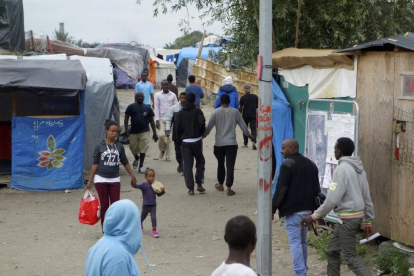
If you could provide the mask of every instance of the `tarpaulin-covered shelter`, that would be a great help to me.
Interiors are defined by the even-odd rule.
[[[93,57],[104,58],[108,58],[112,62],[116,64],[116,67],[126,73],[129,79],[122,73],[117,71],[118,80],[116,86],[118,88],[125,88],[130,89],[134,88],[135,80],[140,76],[142,71],[144,67],[144,62],[143,57],[139,54],[134,52],[126,51],[120,49],[110,48],[91,48],[87,50],[86,56]]]
[[[0,48],[2,49],[16,51],[21,51],[25,50],[25,38],[24,23],[23,0],[0,0]]]
[[[409,245],[414,246],[414,214],[412,207],[414,200],[414,157],[413,153],[414,125],[414,33],[406,33],[384,38],[349,48],[337,51],[335,53],[358,57],[356,89],[357,93],[356,100],[360,106],[359,135],[359,154],[363,163],[370,187],[371,196],[374,204],[375,212],[374,229],[383,236]]]
[[[1,122],[11,122],[11,177],[10,187],[21,190],[42,191],[83,188],[83,150],[85,126],[84,104],[86,80],[86,73],[79,61],[57,60],[11,60],[1,59],[0,64],[0,109],[8,112],[1,112]],[[2,143],[1,147],[10,147]]]
[[[168,62],[163,60],[156,57],[151,57],[151,58],[155,63],[155,70],[156,74],[155,79],[156,80],[155,87],[157,88],[161,88],[161,82],[166,79],[169,74],[170,74],[175,78],[177,66],[172,62]]]
[[[78,46],[68,43],[56,40],[51,40],[36,38],[33,39],[29,38],[26,41],[26,50],[31,51],[44,53],[55,54],[65,54],[69,56],[76,55],[80,56],[84,56],[84,50]]]
[[[181,62],[179,68],[178,66],[177,74],[177,78],[176,85],[180,87],[187,87],[189,84],[188,77],[192,74],[194,63],[195,65],[196,60],[194,59],[183,58]]]
[[[197,56],[198,56],[199,48],[197,47],[183,47],[179,53],[179,56],[177,62],[177,67],[179,67],[183,59],[196,60]],[[201,56],[200,57],[204,59],[209,59],[210,54],[211,55],[216,55],[218,51],[222,49],[222,47],[210,46],[206,46],[202,48]]]
[[[124,43],[109,43],[107,44],[103,44],[99,45],[94,49],[105,48],[110,48],[119,49],[125,51],[139,54],[142,58],[144,63],[144,67],[148,68],[150,61],[151,52],[145,47],[130,44]]]

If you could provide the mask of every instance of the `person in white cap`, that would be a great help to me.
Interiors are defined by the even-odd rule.
[[[233,84],[233,79],[231,76],[227,76],[223,81],[224,85],[220,87],[217,98],[216,103],[214,107],[216,109],[220,107],[221,106],[220,101],[220,99],[221,95],[225,94],[229,95],[230,99],[230,103],[229,107],[235,108],[238,109],[239,107],[239,103],[238,92],[235,86],[231,85]]]

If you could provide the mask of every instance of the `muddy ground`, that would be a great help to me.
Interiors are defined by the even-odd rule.
[[[207,193],[189,197],[182,176],[176,172],[177,164],[174,159],[170,162],[152,160],[158,153],[157,144],[151,143],[145,165],[156,169],[156,179],[166,186],[166,194],[158,199],[157,215],[160,238],[155,240],[151,235],[151,224],[149,216],[144,223],[143,244],[147,256],[154,269],[153,273],[146,267],[142,254],[138,253],[135,258],[143,275],[168,275],[172,276],[193,275],[210,275],[214,270],[227,257],[227,247],[223,239],[224,229],[227,220],[237,215],[246,215],[256,221],[256,160],[257,152],[250,149],[242,149],[242,133],[238,130],[239,151],[237,158],[234,189],[237,194],[231,198],[213,188],[216,181],[216,160],[213,154],[214,131],[204,140],[204,153],[206,160],[205,186]],[[0,275],[83,275],[86,252],[101,236],[100,223],[93,226],[83,225],[78,222],[78,210],[80,201],[83,195],[83,190],[73,190],[69,193],[61,192],[24,192],[2,188],[0,192]],[[273,222],[273,275],[294,275],[289,247],[283,225],[278,222]],[[121,169],[122,178],[121,199],[132,199],[141,208],[142,203],[141,192],[129,186],[130,179],[125,170]],[[317,251],[310,247],[308,264],[310,268],[308,275],[326,275],[326,261],[320,261]],[[118,91],[122,111],[132,100],[132,91]],[[211,115],[212,108],[204,104],[203,109],[207,118]],[[344,266],[342,275],[353,275]],[[255,253],[251,261],[252,268],[256,268]],[[138,181],[144,182],[143,175],[136,173]],[[134,159],[127,148],[129,161]]]

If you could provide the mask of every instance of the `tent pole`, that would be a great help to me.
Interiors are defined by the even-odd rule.
[[[197,60],[200,59],[203,47],[204,40],[206,35],[206,30],[204,30],[203,36],[199,46],[199,51],[197,56]]]
[[[257,69],[261,71],[259,82],[259,100],[257,141],[259,146],[258,171],[258,179],[257,226],[257,245],[256,249],[257,255],[257,272],[262,276],[272,276],[272,227],[271,222],[272,200],[272,130],[272,55],[272,0],[260,0],[259,39],[259,60],[261,57],[261,62],[257,62],[263,67]]]

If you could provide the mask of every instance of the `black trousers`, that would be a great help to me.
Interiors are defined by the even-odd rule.
[[[176,160],[178,163],[181,169],[183,169],[182,150],[181,152],[180,144],[179,143],[174,141],[175,153]]]
[[[247,127],[248,126],[250,125],[251,133],[252,136],[256,137],[256,117],[254,116],[243,116],[243,119]],[[244,144],[245,145],[249,144],[248,143],[248,136],[247,136],[243,134]]]
[[[142,206],[141,219],[141,225],[146,218],[149,213],[151,216],[152,227],[157,227],[156,212],[156,205],[144,205]]]
[[[191,191],[193,191],[195,186],[194,181],[193,169],[194,163],[194,158],[196,161],[195,168],[196,166],[195,182],[198,184],[202,184],[204,181],[205,164],[205,160],[202,149],[202,139],[196,142],[190,143],[183,142],[181,147],[182,153],[183,165],[184,177],[187,188]]]
[[[216,157],[218,162],[217,177],[219,184],[223,185],[226,177],[226,187],[232,187],[234,180],[234,169],[236,161],[238,146],[236,145],[229,145],[227,146],[214,146],[214,154]],[[227,170],[227,179],[226,176],[226,168]]]

